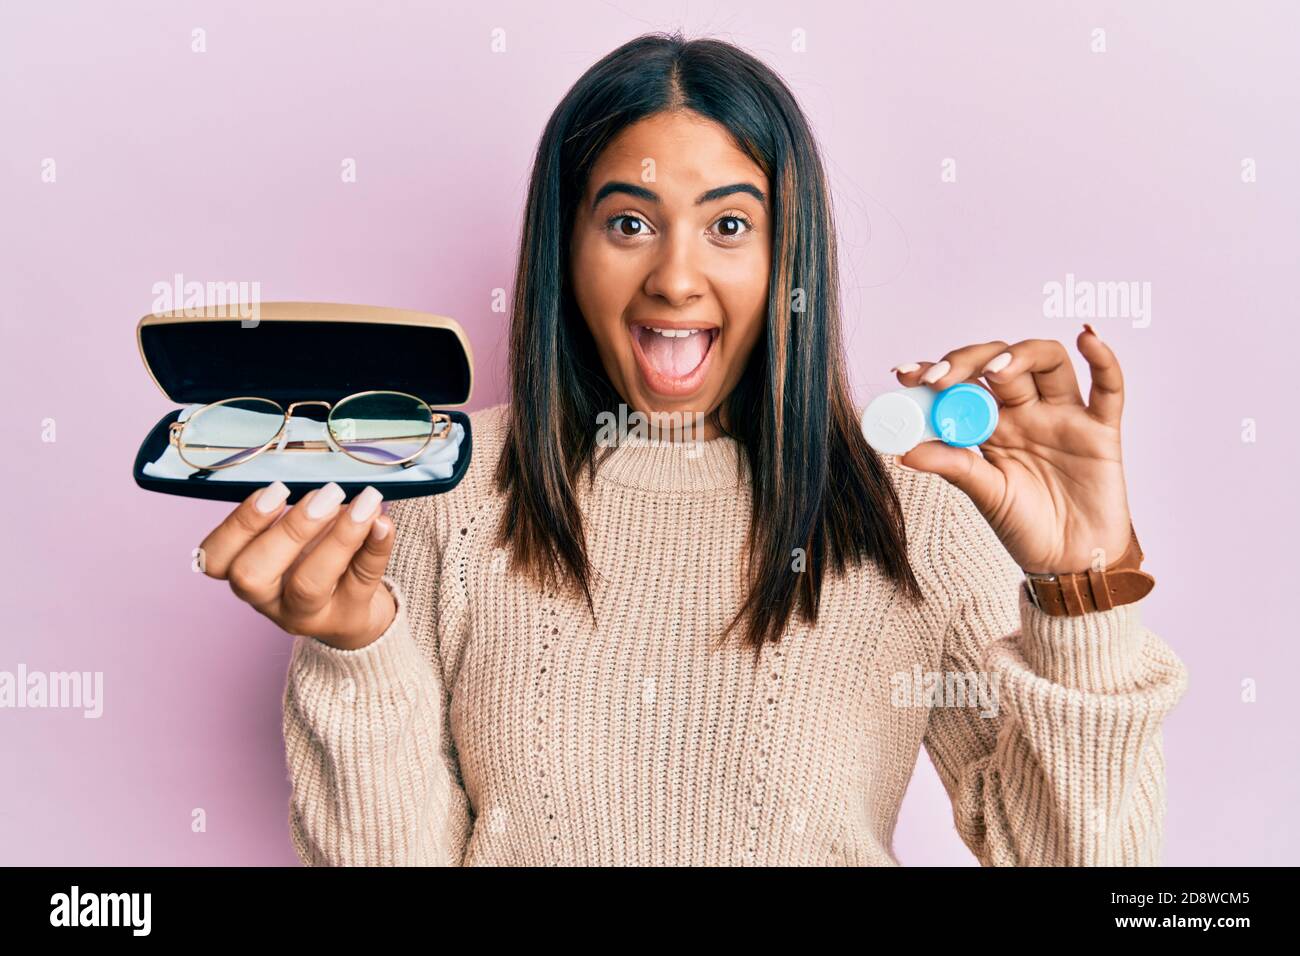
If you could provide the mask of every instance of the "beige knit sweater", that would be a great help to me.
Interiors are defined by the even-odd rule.
[[[385,581],[397,597],[398,616],[380,639],[357,651],[338,651],[310,637],[295,637],[284,696],[283,727],[292,791],[289,821],[294,849],[308,865],[733,865],[899,865],[891,843],[901,800],[923,744],[951,797],[957,832],[983,865],[1153,865],[1159,862],[1165,802],[1161,723],[1186,688],[1186,669],[1167,645],[1140,622],[1141,602],[1075,618],[1051,618],[1026,602],[1023,574],[965,494],[939,477],[888,463],[906,513],[910,557],[927,599],[914,607],[871,565],[825,583],[819,624],[810,629],[796,618],[778,645],[765,645],[758,667],[737,633],[720,649],[713,642],[741,601],[741,551],[749,513],[749,466],[729,437],[691,446],[646,442],[620,446],[581,494],[599,628],[580,598],[546,593],[507,573],[506,552],[490,542],[504,503],[490,485],[506,422],[500,405],[473,413],[474,459],[463,482],[447,495],[391,502],[397,537]]]

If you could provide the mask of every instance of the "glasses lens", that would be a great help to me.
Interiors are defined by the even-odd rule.
[[[343,451],[360,460],[381,465],[402,462],[420,453],[429,442],[433,427],[432,413],[424,402],[412,396],[391,392],[374,392],[347,399],[334,407],[329,417],[329,427],[332,435]]]
[[[232,466],[248,459],[267,445],[276,435],[284,422],[284,412],[276,403],[266,399],[242,398],[203,407],[191,416],[180,433],[179,451],[182,458],[194,467],[212,469]]]

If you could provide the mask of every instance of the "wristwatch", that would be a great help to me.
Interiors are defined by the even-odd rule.
[[[1152,575],[1139,569],[1143,554],[1133,526],[1130,521],[1130,543],[1124,554],[1102,571],[1091,569],[1082,572],[1058,574],[1025,572],[1024,586],[1030,601],[1035,607],[1052,616],[1074,616],[1135,602],[1150,592],[1156,582]]]

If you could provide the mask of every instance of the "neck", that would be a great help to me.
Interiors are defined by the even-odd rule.
[[[598,463],[597,480],[648,491],[682,493],[689,494],[723,489],[738,490],[747,486],[750,480],[748,461],[742,445],[731,437],[722,435],[709,439],[669,441],[629,435],[620,438],[617,442],[597,443],[595,453]]]
[[[613,445],[611,425],[619,434],[665,442],[692,443],[715,440],[724,435],[723,429],[726,425],[727,410],[725,403],[710,413],[687,411],[644,411],[632,408],[621,402],[617,412],[602,413],[605,423],[601,430],[607,444]]]
[[[717,439],[721,433],[711,417],[699,412],[643,412],[639,410],[628,410],[627,405],[619,405],[618,421],[612,421],[613,413],[607,420],[607,427],[602,430],[607,444],[612,445],[616,444],[611,426],[617,429],[617,435],[663,442],[692,443]]]

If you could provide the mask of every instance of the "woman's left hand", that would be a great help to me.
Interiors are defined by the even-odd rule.
[[[940,475],[965,492],[989,523],[1011,555],[1025,571],[1065,573],[1085,571],[1098,565],[1097,549],[1106,567],[1120,558],[1130,543],[1130,519],[1121,453],[1120,421],[1123,404],[1123,380],[1117,358],[1087,325],[1075,343],[1091,368],[1091,393],[1085,406],[1069,356],[1061,341],[1031,338],[1010,346],[1000,341],[971,345],[948,352],[939,363],[922,362],[916,370],[896,373],[903,386],[930,385],[936,392],[965,380],[986,388],[998,399],[999,418],[995,433],[976,450],[932,440],[921,443],[898,460],[906,466]],[[944,365],[933,382],[922,382],[923,376]],[[986,370],[991,361],[998,371]]]

